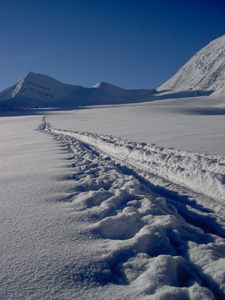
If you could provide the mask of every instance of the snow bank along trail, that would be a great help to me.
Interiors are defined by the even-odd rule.
[[[72,132],[52,128],[44,118],[44,122],[39,129],[54,136],[64,144],[73,155],[72,172],[71,178],[75,183],[75,187],[67,198],[68,208],[72,210],[77,219],[84,223],[84,235],[88,232],[96,236],[98,242],[92,258],[84,266],[72,266],[66,270],[68,280],[75,284],[85,285],[98,294],[98,299],[105,299],[109,290],[112,299],[170,299],[225,299],[225,261],[224,182],[224,175],[225,160],[222,158],[183,152],[172,149],[167,149],[141,143],[131,143],[109,136],[86,133]],[[88,299],[88,290],[79,295],[80,299]]]
[[[191,189],[209,196],[217,200],[225,201],[225,158],[222,157],[204,154],[205,155],[177,150],[170,148],[158,147],[151,144],[127,142],[115,137],[83,132],[71,132],[50,128],[51,132],[57,134],[63,134],[77,139],[93,146],[107,154],[125,163],[144,171],[146,171],[161,177],[172,182],[185,186]]]

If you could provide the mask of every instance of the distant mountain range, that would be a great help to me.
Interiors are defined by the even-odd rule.
[[[134,102],[147,101],[144,99],[156,91],[155,89],[147,90],[143,89],[137,90],[127,90],[105,82],[100,83],[91,88],[81,87],[83,86],[65,84],[45,75],[30,72],[25,76],[19,82],[0,93],[0,104],[2,108],[22,108],[45,107],[70,107],[91,105],[104,104],[117,104]]]
[[[35,108],[48,107],[71,108],[79,106],[111,104],[120,104],[150,101],[167,98],[166,93],[173,97],[191,97],[201,95],[225,95],[225,35],[210,43],[198,52],[169,80],[157,89],[149,89],[127,90],[105,82],[100,83],[91,88],[81,87],[83,86],[65,84],[46,75],[38,74],[31,72],[21,79],[14,85],[0,92],[0,109],[7,109]]]

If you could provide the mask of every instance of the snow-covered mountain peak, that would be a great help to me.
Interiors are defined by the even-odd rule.
[[[123,88],[121,88],[115,85],[105,82],[101,82],[99,83],[94,86],[93,87],[93,88],[102,90],[106,91],[106,90],[110,91],[108,90],[115,90],[119,89],[123,90]]]
[[[83,87],[66,84],[63,83],[46,75],[30,72],[27,74],[14,85],[0,93],[0,101],[12,100],[14,98],[13,103],[16,103],[16,106],[21,106],[21,101],[24,100],[23,103],[29,103],[30,106],[32,102],[36,106],[41,105],[55,101],[63,98],[64,99],[79,90]]]
[[[31,94],[32,94],[32,97],[39,98],[45,97],[46,98],[52,97],[52,96],[49,92],[48,94],[49,88],[48,83],[47,76],[39,74],[36,74],[32,72],[29,72],[26,76],[19,81],[15,89],[12,94],[14,98],[15,97],[17,93],[22,93],[25,97]],[[49,77],[50,81],[52,80]]]
[[[108,85],[108,83],[104,82],[99,82],[99,83],[93,86],[93,88],[100,88],[105,85]]]
[[[1,99],[2,100],[7,100],[11,98],[20,97],[36,99],[40,99],[45,98],[45,99],[52,98],[52,95],[50,91],[50,86],[57,86],[58,82],[53,79],[52,78],[45,75],[33,73],[34,72],[29,72],[14,85],[0,93]]]
[[[211,42],[195,54],[175,75],[165,83],[157,89],[159,91],[166,90],[187,91],[185,90],[206,91],[213,92],[219,95],[225,93],[225,35]]]

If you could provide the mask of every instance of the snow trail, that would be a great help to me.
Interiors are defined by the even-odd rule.
[[[115,137],[83,132],[72,132],[51,128],[51,133],[62,134],[73,137],[93,146],[118,160],[122,161],[126,164],[141,170],[161,177],[166,180],[185,186],[191,189],[213,198],[214,199],[224,201],[225,199],[225,158],[219,156],[186,152],[170,148],[158,147],[153,144],[127,142]]]
[[[72,171],[70,178],[76,185],[65,200],[79,222],[84,223],[84,236],[88,232],[95,236],[97,240],[97,246],[92,259],[84,266],[70,266],[64,271],[69,281],[75,284],[86,284],[91,289],[101,288],[102,293],[107,293],[107,288],[118,285],[118,294],[114,299],[123,293],[120,299],[125,299],[151,297],[147,299],[203,299],[223,299],[225,295],[225,269],[217,266],[225,266],[225,233],[224,220],[218,213],[225,210],[223,204],[200,194],[190,191],[190,186],[200,192],[207,194],[215,192],[213,199],[217,196],[222,202],[224,185],[222,174],[224,167],[224,161],[218,157],[206,156],[183,152],[172,149],[167,149],[141,143],[131,143],[109,136],[86,133],[70,132],[59,129],[53,129],[44,117],[44,122],[38,129],[51,134],[66,146],[73,156]],[[176,187],[186,178],[189,183],[184,187]],[[201,177],[201,170],[204,166],[206,175]],[[206,255],[200,259],[203,250]],[[126,286],[129,286],[129,298],[127,292]],[[152,182],[162,185],[153,186]],[[209,181],[204,185],[204,178]],[[193,183],[198,179],[198,185]],[[210,188],[205,191],[210,182]],[[176,181],[169,184],[169,180]],[[193,172],[192,179],[188,180]],[[193,200],[195,196],[198,201]]]

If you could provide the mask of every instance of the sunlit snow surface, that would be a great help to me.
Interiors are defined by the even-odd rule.
[[[161,91],[170,89],[178,91],[183,91],[187,90],[200,92],[203,91],[210,91],[214,93],[214,95],[225,95],[225,88],[224,84],[225,78],[225,35],[215,40],[214,40],[195,54],[177,73],[160,87],[157,90]]]
[[[0,118],[1,140],[1,193],[1,276],[0,299],[127,299],[225,299],[225,202],[224,115],[225,111],[223,99],[204,98],[194,99],[189,98],[132,105],[85,108],[74,111],[40,111],[32,115]]]

